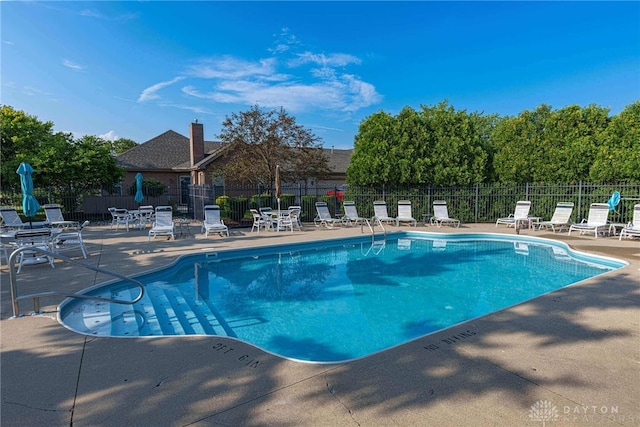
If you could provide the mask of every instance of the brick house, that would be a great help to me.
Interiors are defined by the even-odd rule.
[[[219,141],[205,141],[203,125],[196,121],[189,126],[190,131],[188,138],[172,130],[167,131],[121,154],[116,157],[118,165],[127,171],[122,183],[123,190],[130,187],[135,181],[135,175],[140,172],[145,179],[153,178],[167,185],[170,193],[175,194],[187,194],[186,190],[191,184],[207,186],[212,186],[212,171],[222,160],[222,155],[227,147]],[[328,188],[346,183],[346,170],[350,162],[352,149],[324,149],[332,173],[327,180],[320,182],[314,182],[309,178],[303,185]],[[224,183],[229,186],[234,183]]]

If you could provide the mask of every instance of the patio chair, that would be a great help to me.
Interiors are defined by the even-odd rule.
[[[208,237],[209,233],[220,233],[220,235],[226,234],[227,238],[229,236],[228,227],[226,226],[221,218],[219,205],[205,205],[204,208],[204,212],[205,218],[202,224],[202,231],[204,231],[206,237]]]
[[[407,200],[398,200],[398,215],[395,220],[396,222],[396,226],[399,226],[401,222],[407,222],[412,223],[415,228],[417,224],[417,220],[413,218],[412,213],[412,205],[411,201]]]
[[[568,235],[570,235],[572,231],[579,231],[581,235],[584,234],[593,232],[596,239],[600,231],[608,230],[609,226],[608,222],[609,204],[605,203],[591,203],[588,218],[577,224],[572,224],[569,228]]]
[[[331,215],[326,202],[316,202],[316,208],[317,214],[314,220],[315,227],[324,226],[327,228],[333,228],[334,225],[341,223],[341,219],[333,218]]]
[[[396,224],[396,218],[391,217],[388,215],[386,201],[374,201],[374,218],[378,218],[382,222],[391,223]]]
[[[2,225],[11,229],[22,229],[25,225],[22,221],[14,207],[4,206],[0,208],[0,216],[2,220]]]
[[[172,211],[171,206],[157,206],[155,212],[155,216],[156,218],[149,232],[148,241],[150,241],[152,235],[154,237],[161,236],[161,235],[170,236],[170,238],[175,240],[175,227],[173,222]]]
[[[74,228],[78,229],[79,225],[78,221],[68,221],[64,219],[61,209],[61,206],[58,204],[47,204],[43,206],[47,220],[51,226],[51,227],[65,229]]]
[[[551,219],[548,221],[543,221],[538,223],[538,229],[545,228],[551,228],[554,233],[557,231],[561,232],[564,227],[569,227],[571,224],[571,217],[574,206],[574,202],[558,202],[556,207]],[[556,231],[556,226],[558,228]]]
[[[343,204],[344,213],[343,221],[350,225],[355,225],[365,223],[367,219],[359,216],[356,206],[354,201],[344,201]]]
[[[441,227],[443,223],[449,224],[458,228],[460,225],[460,220],[454,219],[449,217],[448,211],[447,202],[443,200],[435,200],[433,203],[433,210],[434,214],[431,219],[431,223],[437,225],[437,227]]]
[[[62,251],[78,248],[81,250],[84,259],[87,259],[87,251],[82,236],[82,229],[86,227],[90,222],[87,220],[82,223],[75,231],[64,231],[54,236],[52,242],[52,248],[55,253],[59,253]]]
[[[138,210],[139,211],[138,220],[143,228],[146,228],[146,224],[152,224],[155,219],[154,217],[155,215],[154,207],[150,205],[146,205],[144,206],[140,206]]]
[[[633,220],[629,224],[622,228],[619,237],[620,241],[624,236],[629,238],[634,237],[640,237],[640,204],[636,204],[634,207],[634,211]]]
[[[267,222],[263,217],[258,210],[254,209],[249,209],[252,214],[253,219],[253,223],[251,231],[253,233],[254,229],[259,233],[260,229],[264,229],[265,231],[268,227],[268,223]]]
[[[275,228],[277,224],[277,213],[275,213],[271,207],[262,207],[258,209],[260,213],[267,226],[268,229],[275,229]]]
[[[293,205],[294,206],[289,206],[288,211],[288,215],[291,220],[291,225],[293,228],[297,228],[300,232],[302,229],[301,218],[302,210],[301,206]]]
[[[47,228],[41,229],[19,230],[15,232],[15,243],[17,248],[36,248],[51,252],[51,229]],[[36,251],[24,250],[19,254],[18,261],[18,266],[17,273],[20,273],[24,264],[33,264],[40,263],[43,256],[45,257],[53,269],[55,268],[54,264],[53,257],[41,253]]]
[[[299,230],[301,230],[298,219],[301,211],[294,207],[293,209],[290,208],[286,211],[281,212],[277,219],[276,231],[283,229],[290,229],[292,233],[296,227]]]
[[[519,224],[524,222],[528,223],[529,221],[528,217],[531,205],[531,201],[517,201],[514,213],[509,215],[508,217],[498,218],[496,221],[496,228],[500,224],[505,224],[508,226],[519,226]]]
[[[119,225],[124,225],[126,230],[129,231],[129,225],[131,221],[132,223],[132,218],[127,209],[121,209],[112,207],[107,209],[112,216],[112,221],[110,227],[112,231],[114,224],[116,227],[116,231],[119,230]]]

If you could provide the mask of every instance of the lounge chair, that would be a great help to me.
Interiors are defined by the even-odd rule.
[[[558,202],[556,207],[551,219],[548,221],[544,221],[537,223],[538,229],[545,228],[551,228],[554,233],[557,231],[561,232],[564,227],[569,227],[571,224],[571,217],[574,206],[574,203],[570,202]],[[558,228],[556,231],[556,226]]]
[[[629,238],[634,237],[640,237],[640,204],[636,204],[634,207],[634,211],[633,220],[629,224],[622,228],[619,237],[620,241],[624,236]]]
[[[366,223],[367,219],[359,216],[356,206],[354,201],[344,201],[343,204],[344,213],[343,220],[346,224],[352,225],[356,225],[359,223]]]
[[[11,229],[22,229],[25,225],[22,221],[14,207],[4,206],[0,208],[0,216],[2,220],[2,225]]]
[[[399,200],[398,203],[398,215],[395,220],[397,226],[399,226],[401,222],[407,222],[412,223],[415,228],[417,224],[416,219],[412,215],[412,206],[411,201],[407,200]]]
[[[608,230],[609,226],[608,222],[609,206],[607,203],[591,203],[588,218],[577,224],[572,224],[569,228],[568,236],[573,231],[578,231],[582,234],[593,232],[596,239],[598,234],[602,230]]]
[[[19,230],[15,232],[15,241],[17,248],[36,248],[51,252],[51,229],[47,228],[39,229]],[[37,251],[24,250],[19,254],[18,261],[18,266],[17,273],[20,273],[23,266],[28,259],[27,257],[33,257],[30,259],[37,259],[43,256],[45,256],[52,268],[55,268],[53,259],[51,256],[45,255]],[[38,264],[40,261],[36,261]]]
[[[173,222],[172,211],[171,206],[157,206],[155,212],[155,220],[149,232],[148,241],[150,240],[153,235],[154,238],[161,235],[170,236],[171,239],[175,239],[175,227]]]
[[[87,259],[87,251],[82,236],[82,229],[90,223],[88,220],[78,226],[77,230],[71,231],[64,231],[54,236],[52,242],[52,247],[54,252],[58,253],[62,251],[77,248],[81,250],[84,259]]]
[[[331,215],[326,202],[316,202],[316,208],[317,214],[314,220],[315,227],[324,226],[328,228],[333,228],[334,225],[341,223],[341,219],[333,218]]]
[[[498,218],[496,221],[496,228],[500,224],[505,224],[508,226],[518,226],[523,223],[530,223],[528,217],[531,205],[531,201],[517,201],[514,213],[509,215],[508,217]]]
[[[443,223],[452,225],[458,228],[460,225],[460,220],[454,219],[449,217],[448,211],[447,202],[443,200],[435,200],[433,203],[433,210],[434,214],[432,218],[431,217],[431,222],[439,227],[441,227]]]
[[[47,220],[52,228],[59,228],[66,229],[73,228],[77,229],[79,227],[79,223],[76,221],[68,221],[64,219],[61,209],[61,206],[58,204],[47,204],[43,206]]]
[[[374,201],[374,218],[378,219],[382,222],[391,223],[396,224],[396,218],[391,217],[388,215],[386,202],[382,201]]]
[[[228,227],[226,226],[221,218],[219,205],[205,205],[204,208],[204,212],[205,218],[202,224],[202,229],[205,233],[205,237],[208,237],[209,233],[220,233],[220,235],[226,234],[227,238],[229,236]]]

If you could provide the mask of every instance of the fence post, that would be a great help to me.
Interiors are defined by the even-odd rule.
[[[581,222],[582,218],[581,217],[581,208],[582,188],[582,182],[580,179],[578,189],[578,213],[577,222]]]
[[[475,223],[478,223],[478,219],[479,199],[479,185],[480,184],[476,183],[475,188],[475,204],[474,211]]]

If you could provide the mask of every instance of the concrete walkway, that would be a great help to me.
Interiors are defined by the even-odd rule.
[[[0,422],[2,426],[268,426],[467,426],[640,425],[640,241],[561,234],[527,230],[520,234],[563,240],[576,249],[623,259],[631,264],[627,267],[422,338],[366,358],[343,364],[310,364],[285,360],[238,341],[221,337],[103,338],[81,336],[62,327],[55,318],[60,298],[47,297],[40,301],[44,314],[12,318],[7,266],[1,266],[1,393]],[[170,241],[159,239],[148,243],[146,231],[110,231],[108,227],[90,227],[83,233],[90,253],[88,262],[126,275],[164,265],[179,255],[202,251],[360,235],[360,227],[326,230],[306,224],[302,232],[252,232],[234,229],[230,238],[197,234]],[[47,289],[77,291],[111,278],[57,260],[55,269],[42,265],[25,267],[18,277],[20,295]],[[459,229],[418,226],[418,230],[437,232],[497,232],[513,234],[512,228],[465,224]],[[19,304],[24,314],[33,309],[29,300]]]

